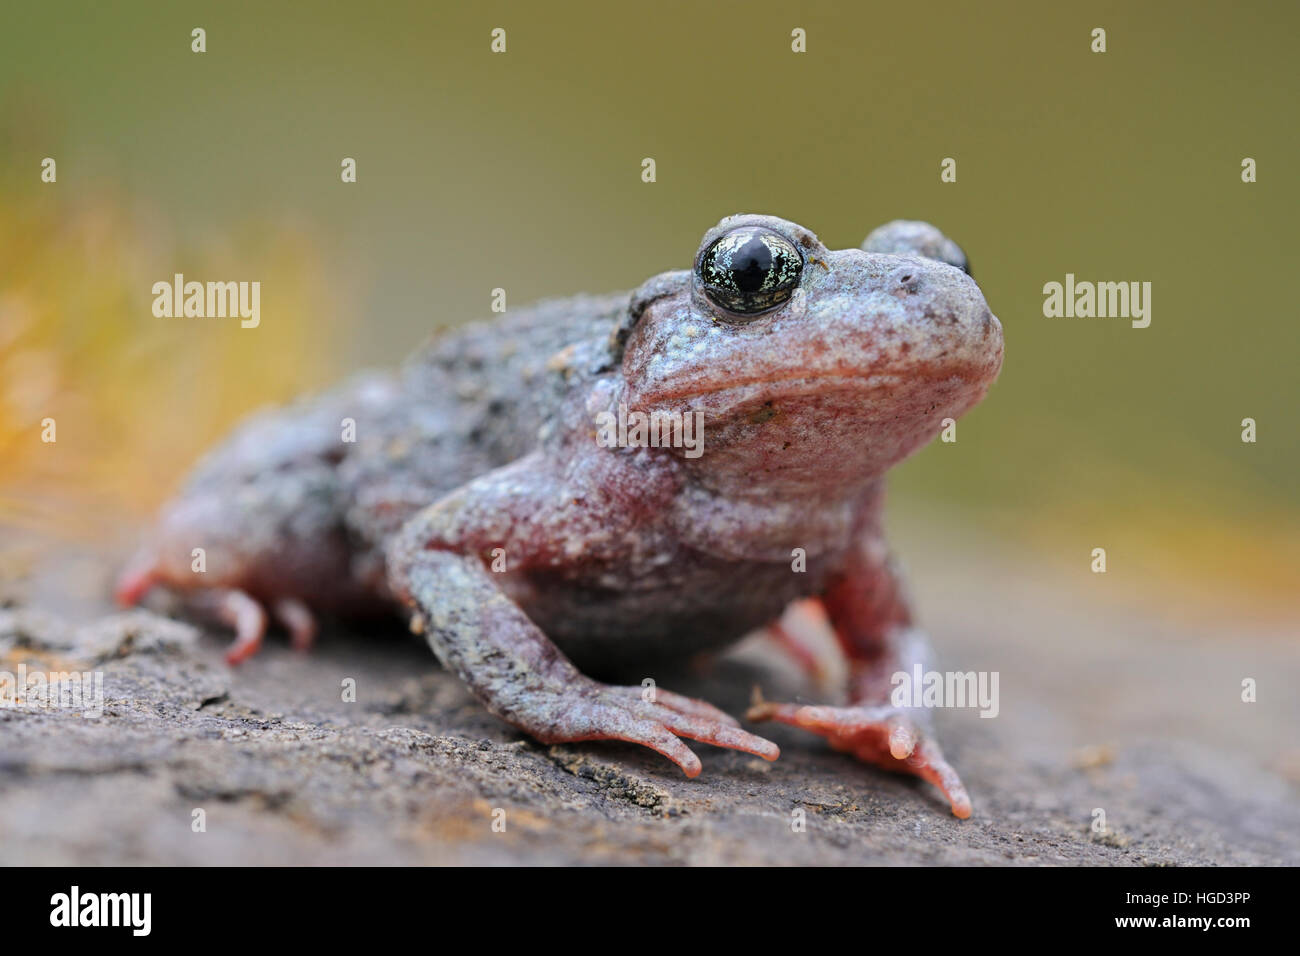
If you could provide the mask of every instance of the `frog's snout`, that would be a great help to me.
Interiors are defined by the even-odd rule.
[[[1002,330],[990,310],[978,285],[964,270],[940,261],[907,257],[883,278],[882,289],[903,302],[914,322],[923,327],[927,326],[937,333],[941,333],[945,326],[958,326],[984,337]]]
[[[969,381],[991,382],[1000,368],[1003,348],[1001,326],[989,308],[978,285],[963,269],[945,261],[911,252],[882,254],[850,249],[839,261],[847,309],[855,314],[858,330],[854,338],[862,345],[864,365],[893,368],[895,374],[940,379],[956,376]]]

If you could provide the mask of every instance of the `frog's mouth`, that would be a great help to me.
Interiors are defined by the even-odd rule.
[[[893,367],[857,372],[828,372],[812,370],[773,379],[755,378],[729,381],[712,387],[695,389],[675,389],[631,397],[630,407],[646,410],[703,411],[707,417],[718,419],[745,415],[756,406],[833,396],[848,403],[871,404],[894,400],[904,405],[910,396],[941,391],[973,391],[981,398],[1000,366],[1000,354],[995,361],[982,364],[975,363],[911,365],[903,368]]]
[[[679,409],[698,413],[695,455],[682,455],[688,466],[714,483],[734,482],[736,489],[760,489],[794,495],[833,495],[859,488],[940,434],[945,419],[959,417],[981,400],[991,380],[987,375],[955,374],[950,368],[938,377],[912,374],[904,370],[867,374],[819,373],[733,384],[655,406],[660,412]]]

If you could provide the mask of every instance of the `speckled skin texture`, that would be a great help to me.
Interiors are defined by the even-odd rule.
[[[119,596],[129,604],[156,583],[190,593],[238,630],[233,660],[255,652],[269,609],[302,645],[310,641],[313,609],[350,611],[396,604],[405,608],[438,657],[491,711],[545,743],[616,738],[648,745],[696,776],[701,764],[680,736],[776,759],[777,748],[710,705],[659,689],[598,684],[577,667],[678,656],[719,647],[775,621],[793,600],[820,600],[851,665],[850,707],[759,704],[747,716],[801,726],[865,760],[921,776],[942,787],[958,817],[972,812],[966,792],[934,741],[924,711],[888,707],[889,675],[923,658],[925,641],[914,625],[879,529],[883,474],[981,399],[1002,365],[1002,333],[954,243],[927,224],[898,222],[874,231],[861,249],[831,251],[800,225],[767,216],[735,216],[704,234],[693,269],[656,275],[633,293],[549,302],[436,338],[394,375],[365,375],[324,396],[256,418],[202,462],[189,485],[165,512],[152,542],[125,573]],[[722,236],[752,226],[772,230],[796,247],[804,262],[787,299],[759,315],[737,315],[708,298],[699,276],[700,255]],[[604,447],[596,440],[598,415],[630,411],[704,414],[703,455],[671,447]],[[206,549],[206,572],[191,571],[192,548]],[[355,441],[342,441],[344,419],[355,421]]]

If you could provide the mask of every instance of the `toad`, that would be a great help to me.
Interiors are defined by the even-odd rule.
[[[927,648],[881,533],[884,474],[982,399],[1002,366],[1003,336],[957,245],[926,223],[898,221],[879,228],[858,248],[830,250],[801,225],[766,215],[726,217],[703,236],[691,268],[655,275],[634,292],[551,301],[436,336],[395,373],[362,375],[331,391],[252,418],[201,462],[119,584],[118,598],[131,605],[156,585],[176,591],[233,627],[232,664],[256,652],[271,619],[283,625],[297,646],[311,643],[318,613],[400,608],[442,662],[494,714],[544,743],[621,739],[653,748],[694,778],[702,766],[683,738],[776,759],[778,748],[711,704],[655,687],[601,684],[583,672],[605,661],[660,660],[721,648],[756,629],[773,626],[794,601],[819,602],[848,660],[849,684],[844,707],[757,702],[746,718],[794,724],[867,762],[918,776],[939,786],[958,818],[971,815],[969,795],[938,747],[925,709],[890,705],[891,676],[924,661]],[[605,426],[638,418],[665,423],[658,441],[644,441],[644,430]],[[703,427],[691,442],[671,440],[696,421]]]

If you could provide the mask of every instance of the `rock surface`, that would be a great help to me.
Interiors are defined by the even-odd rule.
[[[220,662],[224,638],[146,611],[90,614],[78,626],[38,609],[58,603],[35,598],[0,611],[0,672],[101,670],[105,699],[103,716],[87,717],[78,709],[31,706],[0,708],[0,864],[400,864],[416,863],[1181,865],[1300,863],[1300,814],[1296,801],[1299,668],[1292,640],[1263,634],[1226,640],[1075,595],[1011,570],[936,549],[929,554],[921,606],[936,637],[941,667],[1000,671],[1000,714],[984,721],[970,711],[939,713],[940,738],[975,799],[975,818],[959,822],[926,784],[861,766],[792,729],[766,728],[784,751],[777,763],[697,745],[706,770],[692,782],[653,752],[622,744],[539,746],[488,715],[416,640],[400,632],[329,629],[310,656],[295,654],[274,636],[260,656],[235,671]],[[754,637],[732,653],[656,680],[741,714],[755,685],[771,698],[817,699],[819,692],[768,642]],[[1239,701],[1243,676],[1260,679],[1260,702]],[[993,606],[986,596],[996,580],[1010,596]],[[1096,809],[1105,810],[1106,833],[1092,831]],[[356,702],[342,700],[346,679],[356,681]],[[505,832],[492,829],[497,810],[504,811]],[[203,810],[204,832],[194,831],[195,810]]]

